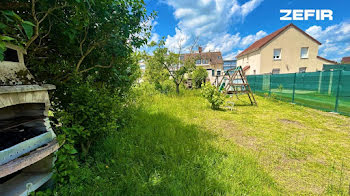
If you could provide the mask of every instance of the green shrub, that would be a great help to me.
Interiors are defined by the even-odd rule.
[[[278,91],[281,92],[283,91],[283,85],[281,83],[278,87]]]
[[[192,78],[196,88],[200,88],[202,84],[202,82],[203,84],[208,76],[208,71],[201,67],[198,67],[193,71]]]
[[[203,97],[207,99],[211,105],[211,108],[214,109],[219,109],[220,107],[224,102],[224,98],[223,94],[218,91],[215,86],[212,85],[208,83],[207,84],[203,86],[201,93]]]
[[[168,94],[172,92],[175,92],[175,85],[173,81],[169,80],[164,80],[166,81],[158,82],[154,83],[154,85],[155,89],[161,93],[166,94]]]
[[[64,144],[60,149],[57,163],[57,175],[58,179],[61,183],[72,180],[70,174],[74,169],[78,168],[78,160],[85,160],[91,146],[95,144],[98,141],[107,136],[110,132],[115,131],[118,127],[122,126],[126,123],[126,119],[122,115],[125,110],[125,102],[118,96],[102,87],[99,88],[90,84],[89,82],[72,85],[69,90],[71,93],[70,98],[72,102],[66,106],[61,110],[55,112],[55,117],[60,124],[54,128],[58,136],[58,140]]]

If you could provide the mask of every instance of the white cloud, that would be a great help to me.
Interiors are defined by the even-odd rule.
[[[342,23],[330,26],[327,27],[323,29],[321,26],[312,26],[307,29],[306,32],[315,38],[323,44],[319,47],[319,53],[320,55],[333,60],[337,60],[344,56],[350,56],[350,22],[342,22]]]
[[[207,50],[218,50],[222,52],[224,56],[235,53],[233,50],[241,49],[249,44],[266,35],[265,31],[260,31],[253,35],[249,35],[242,38],[239,33],[233,34],[228,33],[230,26],[242,22],[246,16],[259,6],[263,0],[251,0],[241,5],[237,0],[200,0],[196,1],[190,0],[165,0],[165,3],[174,8],[174,17],[179,21],[175,30],[175,35],[171,36],[167,36],[166,42],[166,46],[172,50],[176,50],[180,38],[182,46],[191,46],[191,41],[198,37],[199,39],[199,44],[203,46]]]
[[[241,40],[239,33],[232,35],[226,33],[226,34],[219,35],[215,37],[207,43],[205,47],[204,46],[204,51],[221,51],[222,53],[226,53],[231,51],[233,47],[237,46]]]
[[[165,44],[170,50],[178,52],[179,49],[185,47],[189,40],[189,36],[187,36],[184,32],[177,28],[175,28],[175,32],[176,32],[174,36],[170,36],[168,35],[166,39]]]
[[[244,50],[237,50],[236,52],[232,52],[225,55],[222,57],[225,59],[231,60],[235,59],[237,55],[243,51]]]
[[[264,31],[261,30],[259,31],[254,35],[249,35],[243,38],[241,43],[243,47],[246,47],[258,40],[266,36],[268,34]]]
[[[152,33],[150,40],[150,42],[155,41],[153,42],[157,42],[161,39],[160,38],[159,34],[155,33]]]
[[[263,0],[252,0],[242,5],[242,16],[244,17],[254,10],[262,1]]]

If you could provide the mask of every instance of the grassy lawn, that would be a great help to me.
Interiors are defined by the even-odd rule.
[[[296,90],[295,94],[294,103],[318,109],[325,111],[334,111],[335,109],[336,97],[335,95],[331,96],[332,95],[321,94],[314,91],[310,91]],[[289,89],[285,89],[281,90],[277,89],[271,89],[271,93],[273,94],[275,98],[285,101],[290,102],[292,101],[293,91]],[[339,97],[338,108],[338,112],[348,116],[350,116],[350,97],[341,96]],[[263,95],[264,93],[268,93],[268,91],[257,91],[256,93]]]
[[[257,97],[258,107],[246,106],[247,99],[233,100],[236,104],[233,111],[227,110],[213,111],[204,99],[199,96],[197,91],[187,91],[184,95],[178,96],[155,95],[143,97],[140,106],[135,112],[133,121],[131,125],[108,138],[95,148],[93,157],[75,172],[76,179],[69,185],[59,190],[59,194],[142,195],[263,195],[338,194],[348,194],[350,170],[350,118],[344,116],[327,113],[304,107],[261,97]]]

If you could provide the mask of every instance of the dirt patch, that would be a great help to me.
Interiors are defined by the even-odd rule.
[[[305,126],[301,123],[300,122],[287,119],[279,119],[279,121],[285,124],[290,124],[295,125],[299,127],[303,127]]]
[[[242,131],[236,130],[235,131],[231,131],[223,136],[229,139],[233,139],[235,143],[243,147],[256,151],[258,151],[259,147],[257,143],[257,141],[255,137],[245,135]]]
[[[254,150],[255,151],[259,149],[259,146],[256,138],[252,136],[245,134],[245,132],[236,127],[233,121],[231,120],[220,120],[217,122],[219,122],[216,127],[219,131],[220,129],[220,134],[225,138],[233,141],[240,146],[250,149]]]

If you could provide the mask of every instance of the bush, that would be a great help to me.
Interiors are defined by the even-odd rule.
[[[172,92],[175,92],[175,85],[173,81],[171,80],[166,80],[161,82],[155,83],[155,89],[164,94],[168,94]]]
[[[96,144],[96,142],[109,135],[109,133],[126,124],[126,119],[122,115],[125,111],[126,104],[119,96],[103,87],[97,87],[87,82],[83,83],[78,83],[69,87],[71,103],[66,106],[61,110],[55,111],[55,121],[61,123],[55,127],[59,142],[64,143],[59,152],[56,164],[57,178],[60,183],[70,182],[73,180],[70,175],[74,169],[78,168],[79,162],[85,160],[92,145]]]
[[[194,83],[196,88],[200,88],[203,82],[205,82],[205,81],[208,76],[208,71],[201,67],[197,67],[193,72],[193,75],[192,75]]]
[[[208,83],[202,87],[201,95],[209,101],[210,104],[211,102],[211,108],[214,109],[219,109],[220,107],[224,102],[224,98],[223,94],[218,91],[215,86],[212,85]]]

